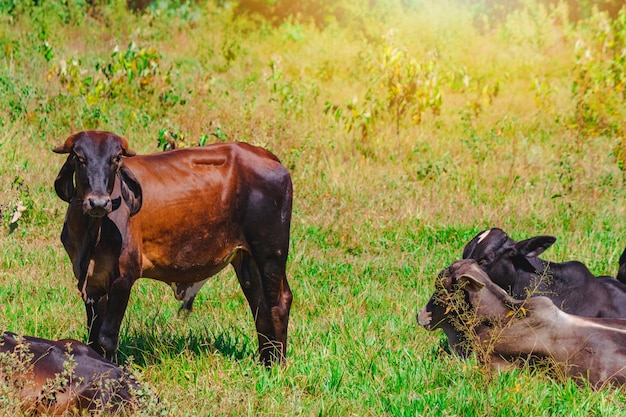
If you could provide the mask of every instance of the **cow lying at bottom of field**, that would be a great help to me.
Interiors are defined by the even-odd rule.
[[[509,367],[519,360],[551,359],[563,375],[587,380],[595,389],[609,383],[620,385],[626,384],[626,319],[585,318],[569,314],[557,308],[549,298],[540,296],[522,300],[514,299],[492,281],[474,260],[466,259],[454,263],[440,274],[435,292],[425,307],[420,310],[417,317],[419,324],[430,330],[441,328],[446,333],[450,347],[464,358],[470,351],[476,352],[481,361],[490,363],[500,370]]]
[[[10,332],[4,332],[0,338],[0,396],[12,398],[21,409],[29,415],[43,414],[56,415],[80,414],[84,411],[114,413],[132,405],[134,394],[139,392],[139,386],[131,376],[121,368],[101,356],[88,346],[75,340],[65,339],[55,341],[28,336],[20,336]]]

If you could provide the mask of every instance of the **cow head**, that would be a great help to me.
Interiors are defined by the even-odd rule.
[[[442,329],[446,334],[450,346],[461,356],[465,356],[470,348],[467,341],[472,340],[477,328],[486,321],[496,322],[507,317],[512,305],[516,302],[504,292],[500,287],[496,286],[474,260],[467,259],[455,262],[439,274],[436,284],[435,292],[424,307],[419,311],[417,317],[418,323],[429,330]]]
[[[94,217],[104,217],[114,209],[111,197],[115,183],[115,178],[119,176],[122,195],[131,212],[131,216],[137,213],[141,207],[142,197],[141,186],[133,174],[123,163],[123,157],[135,156],[135,152],[129,149],[127,141],[114,133],[101,131],[81,131],[68,137],[63,145],[54,148],[53,152],[63,154],[69,154],[55,181],[55,189],[59,197],[68,203],[75,197],[81,200],[84,213]]]
[[[538,236],[517,242],[509,237],[504,231],[498,228],[493,228],[484,231],[475,236],[465,247],[463,253],[463,259],[474,259],[495,283],[509,292],[513,294],[513,289],[518,283],[525,287],[530,285],[531,276],[537,273],[539,265],[535,259],[555,242],[557,238],[550,236]],[[519,297],[526,294],[514,294]]]

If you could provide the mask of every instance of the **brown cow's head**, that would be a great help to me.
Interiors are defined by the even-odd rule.
[[[141,186],[133,174],[123,163],[123,157],[135,156],[135,152],[129,149],[127,141],[114,133],[101,131],[81,131],[68,137],[63,145],[54,148],[53,152],[63,154],[70,154],[61,169],[55,181],[55,189],[59,197],[68,203],[75,197],[82,201],[84,213],[94,217],[104,217],[113,210],[111,195],[115,184],[116,175],[120,178],[121,193],[131,212],[131,216],[137,213],[141,207],[142,197]]]

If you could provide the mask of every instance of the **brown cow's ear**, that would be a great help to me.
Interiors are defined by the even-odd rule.
[[[464,285],[464,288],[472,292],[476,292],[483,288],[484,284],[478,280],[473,276],[465,272],[458,280],[459,284]]]
[[[123,156],[130,157],[135,156],[136,152],[130,149],[128,143],[126,139],[120,136],[117,136],[120,140],[122,151]]]
[[[85,132],[78,132],[71,135],[65,140],[64,144],[53,148],[53,152],[60,154],[64,154],[69,153],[73,150],[74,143],[78,136],[83,134]]]
[[[56,147],[51,150],[55,153],[62,154],[69,153],[69,151],[65,150],[65,146],[63,145]]]
[[[60,198],[65,201],[69,203],[73,197],[75,189],[74,184],[74,166],[71,160],[73,156],[69,156],[61,168],[54,182],[55,191]]]
[[[140,184],[130,169],[124,165],[122,165],[119,171],[121,186],[122,197],[130,209],[130,215],[133,216],[141,209],[142,203],[142,189]]]

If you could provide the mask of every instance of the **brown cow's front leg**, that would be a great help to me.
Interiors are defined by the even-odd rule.
[[[104,355],[108,359],[113,360],[118,347],[120,328],[130,296],[133,280],[127,277],[122,276],[114,281],[109,291],[107,299],[106,312],[103,316],[99,334],[97,337],[97,343]]]
[[[250,307],[255,323],[258,336],[260,359],[266,367],[271,366],[273,362],[284,360],[283,347],[277,341],[275,335],[273,322],[270,310],[265,295],[260,275],[257,267],[248,253],[240,252],[232,262],[234,267],[239,281]]]
[[[104,352],[101,348],[98,341],[104,315],[106,311],[107,297],[105,296],[97,299],[89,299],[85,302],[85,306],[87,317],[88,338],[90,346],[97,352],[104,355]]]

